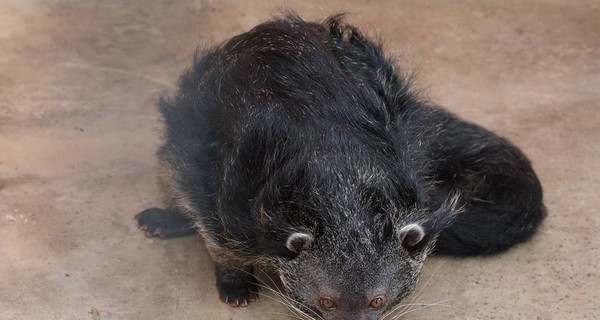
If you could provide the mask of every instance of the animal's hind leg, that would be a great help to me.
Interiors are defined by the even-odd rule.
[[[190,235],[196,233],[192,219],[180,213],[157,208],[149,208],[137,214],[135,217],[141,230],[144,230],[146,237],[158,237],[163,239]]]
[[[545,215],[542,199],[542,191],[541,186],[526,156],[516,147],[506,140],[476,125],[460,120],[449,115],[445,115],[441,132],[436,139],[435,159],[439,159],[433,174],[438,183],[435,202],[438,202],[453,190],[461,190],[464,212],[457,215],[453,223],[440,234],[436,248],[437,253],[459,255],[488,254],[505,250],[514,244],[525,240],[533,234]]]

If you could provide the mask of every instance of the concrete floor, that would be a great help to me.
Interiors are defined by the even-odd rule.
[[[190,64],[194,48],[222,40],[252,27],[284,7],[293,7],[310,20],[340,11],[351,12],[349,20],[385,40],[386,48],[419,74],[424,94],[456,113],[509,137],[529,155],[544,185],[549,216],[536,237],[502,255],[485,258],[455,259],[432,257],[428,261],[420,283],[421,293],[414,301],[433,305],[407,314],[405,319],[600,319],[600,197],[600,2],[592,0],[560,1],[509,0],[505,1],[327,1],[305,0],[300,4],[276,0],[250,1],[72,1],[0,0],[0,242],[0,319],[285,319],[286,308],[266,297],[246,309],[233,309],[219,302],[214,284],[213,265],[197,236],[166,241],[146,239],[137,229],[132,216],[146,207],[160,205],[154,153],[160,141],[158,115],[153,106],[159,94],[170,91],[179,74]]]

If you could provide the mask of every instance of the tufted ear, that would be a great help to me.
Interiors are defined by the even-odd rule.
[[[422,226],[418,223],[411,223],[399,229],[398,236],[402,245],[406,250],[410,250],[414,248],[422,241],[425,236],[425,232]]]
[[[453,216],[462,212],[463,208],[461,204],[460,205],[461,196],[462,196],[460,191],[458,190],[452,190],[454,191],[450,192],[445,200],[438,210],[438,211],[442,211]]]
[[[461,204],[461,193],[458,191],[451,191],[441,205],[433,212],[428,220],[423,223],[424,229],[429,233],[436,235],[440,233],[444,229],[449,226],[456,217],[458,215],[463,211],[463,204]]]
[[[287,249],[297,254],[304,250],[311,244],[313,240],[313,236],[307,233],[299,232],[294,232],[290,234],[286,241],[286,245]]]

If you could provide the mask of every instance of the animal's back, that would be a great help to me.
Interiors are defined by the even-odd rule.
[[[391,157],[376,160],[402,162],[407,147],[406,134],[423,134],[411,132],[407,124],[400,124],[406,109],[417,110],[409,94],[406,81],[393,72],[393,68],[376,46],[364,39],[358,31],[338,25],[338,17],[334,17],[326,24],[307,23],[297,18],[277,20],[263,24],[245,34],[202,54],[190,72],[181,79],[180,92],[173,101],[162,101],[161,109],[167,124],[167,141],[161,153],[163,161],[176,171],[181,188],[205,195],[197,200],[204,205],[189,213],[202,216],[210,230],[220,231],[227,214],[231,213],[245,225],[244,229],[230,235],[243,239],[255,239],[256,216],[243,214],[252,212],[249,203],[229,202],[239,207],[225,209],[219,207],[217,196],[233,199],[252,199],[265,181],[256,177],[277,177],[282,171],[291,176],[309,162],[335,154],[346,154],[350,160],[357,158],[348,153],[380,153],[382,145],[387,145]],[[361,163],[348,164],[350,171]],[[198,181],[203,181],[202,189],[198,191]],[[413,158],[417,158],[418,150],[413,150]],[[347,36],[353,37],[357,41],[349,42]],[[187,208],[192,200],[185,198]]]

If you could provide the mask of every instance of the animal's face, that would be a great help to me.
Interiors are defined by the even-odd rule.
[[[367,231],[358,229],[335,232],[331,235],[313,239],[296,237],[299,243],[306,240],[304,249],[293,259],[283,263],[280,267],[282,281],[299,308],[308,316],[315,319],[379,319],[413,290],[431,242],[431,238],[425,236],[423,227],[416,223],[402,226],[386,239],[378,239]]]

